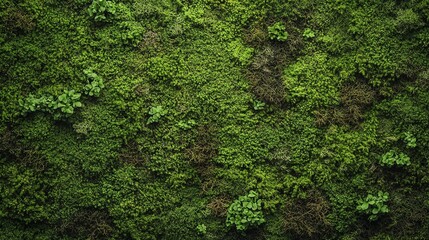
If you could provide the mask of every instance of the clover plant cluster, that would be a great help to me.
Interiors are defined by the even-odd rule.
[[[254,191],[250,191],[247,195],[241,196],[230,205],[228,209],[226,222],[227,226],[235,226],[237,230],[242,231],[246,230],[250,227],[259,225],[265,222],[264,216],[262,211],[261,200],[258,195],[258,193]]]
[[[39,111],[43,112],[47,112],[53,114],[54,118],[58,119],[71,116],[75,111],[75,109],[80,108],[83,106],[81,99],[82,94],[73,90],[63,90],[63,93],[57,96],[49,95],[48,94],[37,96],[33,94],[29,94],[26,98],[18,100],[18,102],[21,109],[21,114],[25,115],[28,113]],[[104,87],[103,79],[91,70],[84,70],[84,72],[91,81],[84,87],[84,93],[89,96],[93,96],[98,97],[100,94],[100,92]]]
[[[165,109],[161,106],[154,106],[156,107],[151,107],[149,113],[150,117],[148,119],[147,124],[156,123],[160,120],[162,116],[166,115],[168,112],[169,111]]]
[[[90,17],[94,18],[95,21],[104,21],[108,20],[109,17],[114,15],[116,12],[116,7],[113,1],[105,0],[93,0],[91,5],[90,5],[88,9],[88,13]]]
[[[269,38],[272,40],[282,41],[286,41],[287,40],[289,35],[284,24],[281,22],[277,22],[273,25],[268,27]]]
[[[26,98],[24,100],[20,100],[19,103],[22,108],[22,114],[24,115],[29,112],[34,112],[40,110],[40,111],[52,113],[55,119],[58,119],[62,117],[66,117],[71,116],[76,108],[82,107],[82,103],[80,102],[81,94],[77,93],[73,90],[65,90],[62,94],[57,97],[49,96],[45,96],[35,97],[34,95],[30,95]]]
[[[407,166],[411,164],[410,157],[404,153],[397,150],[390,150],[389,152],[385,153],[382,157],[380,161],[380,164],[383,166],[391,167],[396,165],[399,166]]]
[[[93,96],[97,97],[100,95],[100,91],[105,87],[103,82],[103,78],[96,74],[96,73],[89,69],[87,69],[83,71],[89,79],[92,80],[92,81],[87,84],[84,89],[86,95]]]
[[[378,219],[381,214],[388,213],[389,209],[386,203],[389,199],[389,194],[386,192],[378,191],[377,195],[368,194],[366,198],[362,200],[359,200],[358,204],[359,204],[356,209],[361,212],[367,214],[370,221],[374,221]]]

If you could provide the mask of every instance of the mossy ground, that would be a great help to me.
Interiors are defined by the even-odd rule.
[[[0,7],[0,239],[426,239],[429,235],[428,211],[429,102],[429,19],[429,1],[308,1],[134,0],[112,1],[69,0],[60,2],[51,0],[4,0]],[[105,86],[98,97],[81,95],[82,106],[69,115],[57,118],[48,112],[34,111],[24,114],[19,102],[30,96],[59,96],[65,89],[84,93],[88,80],[84,71],[89,69],[102,78]],[[228,208],[234,200],[254,190],[261,200],[265,222],[241,232],[226,225]],[[379,191],[389,192],[388,211],[373,221],[357,209],[360,200]],[[392,150],[409,156],[411,164],[387,166],[381,164],[382,156]],[[279,23],[286,28],[287,40],[270,39],[267,28]],[[95,2],[109,3],[107,10],[96,7]]]

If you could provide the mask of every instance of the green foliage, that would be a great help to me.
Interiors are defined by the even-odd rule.
[[[38,0],[0,0],[0,236],[7,239],[242,239],[244,234],[249,239],[341,239],[424,238],[429,235],[428,204],[429,115],[428,4],[424,1],[346,1],[182,0],[147,0],[143,1],[85,0],[47,1]],[[370,195],[360,201],[360,194],[377,188],[388,189],[390,194]],[[374,224],[367,223],[368,218],[381,220]],[[380,219],[387,209],[390,215]]]
[[[271,40],[275,40],[280,41],[282,42],[287,40],[289,35],[284,24],[281,22],[277,22],[271,26],[268,27],[268,31],[269,37]]]
[[[406,147],[409,148],[415,148],[417,145],[416,141],[416,137],[410,132],[405,132],[404,135],[404,140],[406,144]]]
[[[5,218],[22,220],[26,223],[37,222],[42,221],[48,218],[48,210],[46,205],[47,199],[46,184],[40,175],[31,170],[27,170],[9,165],[5,165],[1,167],[0,184],[0,198],[2,202],[0,209],[0,218]]]
[[[364,213],[368,215],[368,219],[371,221],[375,221],[379,218],[381,214],[388,213],[389,209],[386,203],[389,199],[389,194],[386,192],[378,191],[377,195],[368,194],[366,198],[362,200],[359,200],[358,204],[359,204],[356,209],[359,211]]]
[[[328,58],[328,55],[324,53],[314,53],[316,54],[306,56],[300,59],[294,64],[289,66],[285,69],[283,77],[284,81],[284,85],[287,90],[287,95],[285,96],[288,101],[294,104],[301,102],[303,109],[308,110],[324,106],[329,106],[338,103],[338,85],[342,83],[341,78],[332,72],[331,63]]]
[[[178,122],[177,125],[180,128],[186,130],[191,129],[194,125],[195,127],[196,123],[195,120],[191,120],[193,119],[187,121],[183,121],[183,120]]]
[[[134,14],[138,20],[145,19],[152,19],[154,22],[159,23],[164,21],[168,21],[168,17],[170,19],[176,9],[175,3],[171,1],[167,0],[148,0],[146,1],[135,1],[132,6],[134,10]]]
[[[424,25],[422,23],[419,15],[411,9],[400,9],[397,14],[396,22],[397,26],[397,30],[398,29],[400,33],[405,33],[403,32],[414,30]]]
[[[79,101],[82,94],[78,93],[77,93],[73,90],[68,90],[70,91],[65,90],[64,93],[59,96],[58,95],[58,100],[54,102],[52,102],[52,105],[49,105],[53,107],[53,109],[61,109],[61,112],[65,114],[68,116],[74,113],[74,109],[77,108],[82,107],[82,103]]]
[[[144,30],[145,30],[143,26],[138,22],[134,21],[124,21],[126,22],[121,22],[119,26],[122,31],[121,37],[124,43],[129,44],[133,46],[137,46],[141,41],[143,38]]]
[[[254,100],[256,101],[253,101],[253,109],[257,111],[262,110],[264,109],[266,104],[263,102],[258,100]]]
[[[402,166],[406,166],[411,165],[410,158],[410,157],[403,153],[396,150],[390,150],[390,151],[384,154],[383,155],[380,161],[381,165],[391,167],[395,165]]]
[[[100,22],[109,20],[111,16],[115,15],[117,9],[115,4],[113,1],[105,0],[93,0],[91,4],[88,8],[88,13],[91,18],[92,18],[96,21],[100,21]]]
[[[176,85],[176,82],[181,79],[177,66],[181,66],[176,62],[178,61],[171,58],[173,57],[165,56],[157,56],[149,59],[147,65],[147,73],[151,79],[151,80],[156,81],[166,81],[171,82],[174,78],[175,82],[172,83]],[[180,85],[180,82],[178,82],[177,85]]]
[[[184,16],[190,20],[192,22],[196,24],[201,25],[205,22],[204,13],[205,15],[205,7],[203,4],[197,3],[198,4],[187,5],[183,6],[183,8]]]
[[[207,211],[201,210],[202,202],[197,198],[193,198],[190,202],[186,203],[182,201],[179,206],[175,207],[169,211],[162,214],[162,225],[158,228],[161,233],[162,231],[162,239],[183,239],[185,240],[202,239],[209,235],[209,230],[207,225],[200,222],[206,222]],[[185,195],[189,197],[195,192],[191,190],[190,192],[186,191]]]
[[[305,189],[310,188],[311,188],[314,183],[307,177],[306,176],[296,177],[290,175],[286,175],[284,178],[284,189],[293,197],[303,198],[307,195]]]
[[[106,179],[100,186],[102,186],[102,195],[103,203],[109,208],[109,214],[113,219],[117,228],[121,231],[124,236],[129,236],[133,239],[152,239],[157,233],[162,234],[164,229],[157,229],[160,225],[161,213],[165,211],[169,208],[178,203],[178,197],[173,194],[172,190],[167,188],[162,183],[149,183],[145,178],[145,174],[133,167],[125,167],[117,170]],[[191,229],[195,232],[195,228]]]
[[[39,98],[37,98],[33,95],[31,93],[28,97],[23,100],[21,99],[19,102],[19,103],[22,108],[22,114],[24,115],[28,112],[33,112],[37,110],[39,110],[48,105],[48,101],[52,100],[47,98],[48,97],[43,96]]]
[[[255,191],[250,191],[247,195],[241,196],[230,205],[228,209],[227,218],[226,222],[227,226],[234,226],[240,231],[244,231],[250,227],[253,227],[261,224],[265,222],[264,216],[262,210],[261,201],[258,195]]]
[[[354,191],[350,189],[359,187],[354,184],[354,179],[350,180],[344,182],[334,183],[325,185],[324,188],[330,188],[327,191],[329,198],[329,202],[331,207],[331,211],[329,212],[327,217],[329,221],[333,227],[340,235],[344,235],[351,232],[359,222],[356,207],[356,201],[361,197]]]
[[[254,50],[255,49],[244,46],[242,42],[238,40],[232,42],[228,45],[228,49],[232,54],[232,56],[236,59],[243,65],[247,65],[250,63],[250,59],[252,58]]]
[[[314,38],[315,36],[315,35],[314,31],[309,28],[306,28],[303,33],[303,37],[310,39],[308,38]]]
[[[98,97],[100,94],[101,89],[102,89],[105,87],[102,78],[90,69],[85,69],[87,70],[84,70],[85,75],[92,81],[86,85],[85,86],[84,90],[86,95]]]
[[[203,235],[205,235],[207,232],[207,226],[204,224],[198,224],[196,228],[199,233]]]
[[[26,98],[24,100],[20,100],[20,105],[22,108],[22,114],[24,115],[30,112],[34,112],[39,110],[41,111],[48,112],[54,114],[54,118],[58,119],[62,117],[69,117],[74,113],[74,109],[82,107],[82,103],[80,101],[81,94],[77,93],[73,90],[64,90],[63,94],[59,95],[56,99],[52,96],[42,96],[38,98],[31,94]]]
[[[151,115],[148,119],[147,124],[155,123],[159,122],[159,121],[163,115],[164,117],[168,112],[169,111],[165,109],[161,106],[150,107],[149,115]]]

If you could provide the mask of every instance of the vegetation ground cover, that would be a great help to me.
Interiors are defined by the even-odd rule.
[[[429,104],[429,0],[394,1],[268,0],[3,0],[0,7],[0,239],[330,239],[427,239],[429,235]]]

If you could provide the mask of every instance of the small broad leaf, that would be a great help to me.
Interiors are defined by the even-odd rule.
[[[366,202],[363,202],[365,203],[361,203],[363,204],[359,206],[361,210],[367,210],[369,206],[370,205]]]
[[[61,103],[57,103],[57,105],[53,107],[55,108],[55,109],[64,107],[65,106],[67,105]]]
[[[73,94],[71,98],[74,100],[76,100],[80,98],[81,96],[81,94],[79,93],[75,93],[77,94]]]
[[[253,203],[252,206],[252,210],[257,210],[258,209],[258,205],[255,203]]]
[[[66,102],[67,97],[66,94],[63,94],[59,96],[58,99],[58,100],[62,102]]]
[[[66,107],[61,108],[61,111],[65,113],[72,114],[73,112],[73,107],[69,106],[64,106]]]

